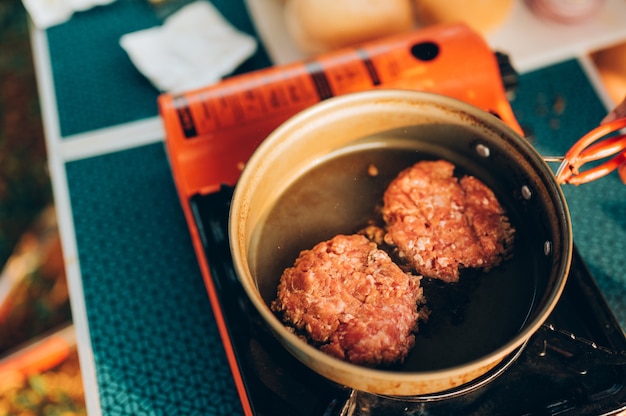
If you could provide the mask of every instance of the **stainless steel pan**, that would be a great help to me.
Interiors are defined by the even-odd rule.
[[[568,208],[559,184],[549,167],[529,143],[496,117],[463,102],[432,93],[394,90],[375,90],[333,98],[307,109],[284,123],[263,142],[248,162],[235,189],[230,216],[230,240],[235,270],[249,298],[285,349],[314,371],[339,384],[370,393],[397,396],[418,396],[447,391],[483,377],[518,352],[547,318],[557,303],[566,282],[572,254],[572,232]],[[286,329],[270,309],[282,270],[291,265],[300,251],[337,234],[354,232],[376,213],[375,209],[387,184],[403,168],[419,159],[443,158],[452,161],[460,171],[476,176],[492,188],[505,208],[517,232],[512,258],[490,272],[463,276],[459,285],[443,286],[436,282],[422,281],[432,310],[430,322],[422,326],[415,347],[402,365],[387,369],[372,369],[344,362],[324,354]],[[370,165],[376,165],[378,175],[366,174]]]

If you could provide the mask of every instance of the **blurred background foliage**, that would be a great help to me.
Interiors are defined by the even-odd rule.
[[[29,345],[63,326],[71,325],[71,313],[62,253],[52,198],[51,186],[47,165],[47,158],[29,30],[29,20],[21,0],[0,0],[0,375],[0,415],[65,415],[85,415],[86,409],[78,356],[74,345],[68,345],[69,354],[61,363],[55,362],[47,366],[35,365],[39,371],[24,371],[24,367],[33,366],[33,360],[22,361],[23,366],[16,370],[11,364]]]
[[[45,206],[51,202],[51,188],[46,163],[46,152],[31,47],[28,30],[28,20],[21,0],[0,0],[0,265],[4,264],[17,244],[20,237],[29,227]]]

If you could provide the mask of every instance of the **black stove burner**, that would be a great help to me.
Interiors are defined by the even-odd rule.
[[[219,192],[207,195],[196,195],[190,200],[225,320],[250,403],[256,415],[339,415],[350,410],[352,415],[483,415],[596,415],[613,414],[626,409],[626,338],[603,298],[600,290],[576,251],[567,285],[558,305],[546,323],[514,358],[485,376],[488,382],[462,387],[457,391],[408,399],[377,396],[340,387],[318,375],[294,359],[268,331],[263,321],[245,295],[233,269],[228,240],[228,214],[232,192],[231,188],[225,187]]]

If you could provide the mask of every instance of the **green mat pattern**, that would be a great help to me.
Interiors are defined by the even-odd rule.
[[[162,143],[66,164],[86,303],[103,414],[107,416],[131,415],[236,415],[242,412],[215,322],[171,176]]]
[[[157,116],[158,111],[156,101],[159,92],[133,65],[125,52],[118,43],[122,35],[162,24],[161,13],[152,7],[147,0],[117,0],[108,5],[96,7],[76,14],[66,23],[49,28],[47,34],[62,137]],[[243,0],[212,0],[215,7],[238,29],[255,36],[256,32],[248,16]],[[264,49],[260,44],[257,52],[238,68],[235,73],[246,72],[252,69],[269,66],[270,62]],[[182,5],[192,0],[168,0],[173,4]]]

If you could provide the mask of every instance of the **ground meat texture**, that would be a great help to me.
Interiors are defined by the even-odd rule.
[[[417,307],[424,302],[419,276],[404,272],[391,260],[390,256],[362,235],[338,235],[330,240],[318,244],[310,250],[302,251],[292,267],[286,269],[281,277],[276,300],[272,302],[271,309],[281,316],[284,323],[305,336],[310,343],[318,347],[327,354],[352,363],[370,366],[386,366],[403,361],[415,342],[414,334],[417,330],[420,315]]]
[[[388,187],[384,195],[383,217],[387,225],[387,232],[384,238],[385,242],[396,247],[401,257],[420,274],[450,282],[458,281],[461,268],[475,268],[487,270],[497,265],[511,252],[514,231],[503,209],[493,193],[484,183],[472,176],[465,176],[459,180],[453,176],[455,166],[445,160],[433,161],[422,161],[401,172]]]

